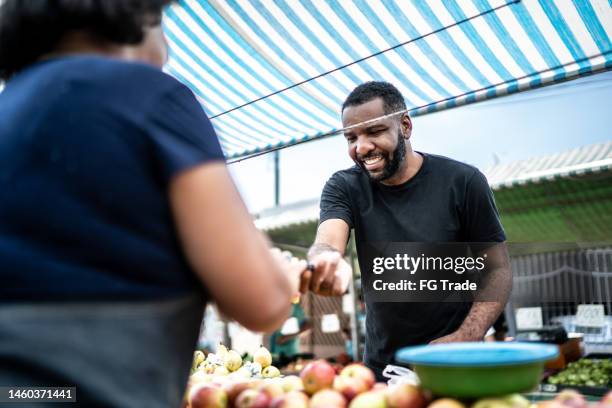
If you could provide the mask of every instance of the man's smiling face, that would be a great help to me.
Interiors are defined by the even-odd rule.
[[[363,104],[347,106],[342,113],[343,127],[358,125],[345,131],[344,135],[348,144],[349,155],[356,164],[366,171],[371,179],[378,182],[383,182],[396,174],[404,162],[406,147],[406,142],[401,127],[403,115],[397,115],[363,124],[362,123],[385,115],[383,98],[376,98]]]

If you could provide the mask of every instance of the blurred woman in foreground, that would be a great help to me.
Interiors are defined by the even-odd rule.
[[[202,108],[188,88],[160,70],[168,55],[159,21],[167,0],[28,1],[5,0],[0,9],[0,77],[7,82],[0,96],[0,376],[0,386],[77,386],[77,399],[82,406],[163,407],[178,406],[184,390],[205,302],[212,299],[226,315],[252,330],[269,331],[279,326],[289,313],[291,295],[296,292],[303,263],[285,263],[271,255],[267,243],[256,229],[228,174],[218,139]]]

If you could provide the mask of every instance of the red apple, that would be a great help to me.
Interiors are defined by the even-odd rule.
[[[234,406],[237,398],[240,393],[247,389],[253,388],[254,384],[250,382],[241,381],[239,382],[229,383],[224,385],[223,388],[226,392],[228,397],[228,404],[230,407]]]
[[[425,398],[416,386],[408,384],[396,384],[388,388],[386,392],[387,404],[390,408],[425,408],[427,404]]]
[[[270,401],[270,397],[265,393],[261,391],[252,389],[247,389],[240,393],[235,402],[235,408],[267,408]]]
[[[309,399],[304,393],[297,391],[292,391],[284,395],[274,398],[271,403],[270,408],[308,408],[309,403]]]
[[[191,389],[189,395],[189,404],[190,408],[223,408],[227,407],[228,398],[226,393],[221,388],[208,384],[196,384]]]
[[[341,371],[340,376],[345,377],[353,377],[361,379],[365,384],[368,390],[372,387],[376,381],[374,373],[368,368],[361,364],[355,363],[347,366]]]
[[[369,391],[358,395],[350,402],[349,408],[387,408],[385,393],[378,391]]]
[[[345,399],[342,394],[336,391],[328,389],[324,389],[317,392],[311,397],[309,408],[346,408],[347,404]]]
[[[386,391],[388,387],[388,386],[386,383],[382,382],[376,382],[373,386],[371,390],[374,391]]]
[[[333,389],[339,392],[349,401],[353,399],[357,395],[368,390],[368,389],[364,381],[359,378],[355,377],[341,376],[337,376],[334,380]]]
[[[302,371],[300,375],[303,383],[304,389],[307,394],[311,395],[322,389],[331,388],[335,377],[335,370],[329,363],[323,360],[318,360],[308,364]]]

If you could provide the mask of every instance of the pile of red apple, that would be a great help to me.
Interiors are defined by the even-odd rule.
[[[270,379],[246,379],[242,381],[227,381],[223,377],[201,381],[205,377],[197,376],[191,378],[186,403],[188,408],[222,408],[226,407],[247,408],[347,408],[425,408],[427,401],[419,389],[411,385],[398,385],[390,387],[383,383],[376,383],[373,371],[360,364],[352,364],[346,367],[337,375],[333,366],[324,360],[318,360],[308,364],[302,371],[299,377],[294,375]]]
[[[278,378],[258,379],[229,380],[227,376],[216,378],[191,376],[185,406],[189,408],[223,408],[227,407],[244,408],[465,408],[469,405],[473,408],[612,408],[612,391],[594,407],[589,407],[582,395],[574,391],[564,391],[553,400],[532,405],[527,399],[518,394],[495,398],[481,399],[470,405],[454,399],[442,398],[431,401],[427,393],[415,386],[407,384],[400,384],[389,386],[383,383],[376,383],[373,371],[360,364],[350,364],[337,375],[335,369],[324,360],[318,360],[306,365],[299,377],[292,375]]]

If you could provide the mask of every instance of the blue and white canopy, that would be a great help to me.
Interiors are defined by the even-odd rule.
[[[395,84],[403,94],[412,115],[428,113],[574,78],[612,68],[612,1],[606,0],[182,0],[166,9],[164,25],[170,48],[168,71],[191,88],[204,106],[220,138],[227,158],[237,158],[323,136],[340,128],[339,114],[341,102],[356,85],[369,80],[383,80]]]

